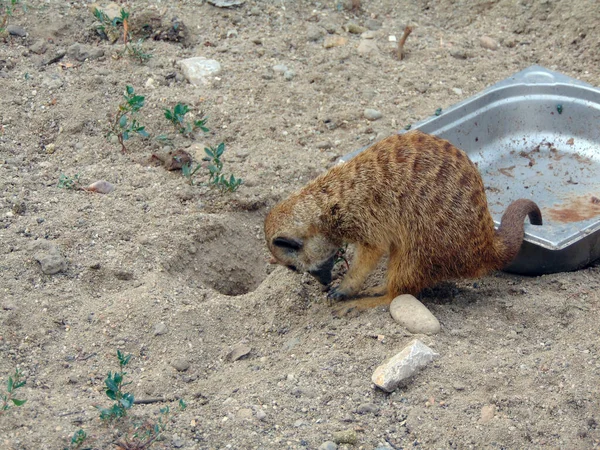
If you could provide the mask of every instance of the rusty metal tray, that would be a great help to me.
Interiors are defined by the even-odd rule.
[[[518,256],[506,270],[510,272],[533,275],[574,270],[584,267],[600,257],[600,90],[588,84],[538,66],[532,66],[443,111],[439,116],[433,116],[414,125],[413,127],[448,140],[465,151],[478,167],[484,181],[490,209],[497,226],[507,205],[518,198],[531,198],[541,207],[545,225],[538,227],[526,224],[525,241]],[[359,153],[361,149],[341,158],[344,162]]]

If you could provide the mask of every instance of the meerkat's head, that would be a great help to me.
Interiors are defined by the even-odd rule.
[[[291,207],[284,202],[274,207],[269,213],[265,221],[265,236],[269,250],[273,256],[271,262],[283,265],[289,269],[298,272],[308,272],[324,285],[328,285],[332,279],[331,273],[335,260],[335,255],[339,247],[326,236],[322,234],[314,223],[315,217],[303,208]]]

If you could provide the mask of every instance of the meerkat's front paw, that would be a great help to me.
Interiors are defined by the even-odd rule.
[[[347,294],[342,290],[338,286],[329,290],[327,294],[327,299],[330,301],[338,301],[347,300],[350,296]]]

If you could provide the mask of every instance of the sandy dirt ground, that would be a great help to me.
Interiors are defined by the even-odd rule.
[[[26,0],[27,11],[18,8],[10,18],[11,32],[0,40],[0,372],[3,384],[18,367],[27,383],[16,395],[28,401],[0,416],[0,448],[19,450],[69,448],[71,435],[82,428],[89,437],[83,448],[110,448],[146,423],[157,423],[162,406],[177,410],[176,399],[186,400],[187,410],[172,414],[154,448],[224,449],[315,449],[335,439],[339,448],[600,449],[600,265],[573,272],[534,277],[496,273],[479,280],[451,283],[424,294],[423,301],[443,325],[437,336],[413,336],[391,319],[386,307],[335,319],[321,289],[311,277],[269,266],[261,225],[268,208],[331,166],[341,155],[379,140],[535,63],[595,85],[600,85],[600,7],[596,0],[440,0],[363,0],[361,10],[351,11],[343,1],[250,0],[235,8],[218,8],[200,0],[131,1],[120,4],[130,12],[131,33],[150,34],[142,48],[153,57],[143,64],[123,54],[122,38],[113,43],[101,36],[88,1]],[[223,172],[245,180],[234,194],[207,187],[207,169],[202,167],[193,186],[177,171],[167,171],[149,157],[182,148],[200,161],[205,147],[225,143]],[[370,381],[374,368],[418,337],[441,357],[392,395],[376,389]],[[108,371],[118,370],[116,350],[132,355],[126,375],[136,399],[161,399],[165,402],[134,405],[128,418],[111,425],[101,422],[96,406],[109,407],[103,384]],[[146,101],[137,118],[151,136],[129,138],[126,152],[105,134],[128,84]],[[177,62],[196,55],[219,61],[223,70],[204,85],[192,86],[183,76]],[[186,102],[197,119],[206,114],[208,131],[181,135],[165,120],[162,110]],[[61,175],[85,185],[102,179],[116,187],[109,195],[58,187]],[[413,25],[404,60],[396,60],[390,36],[400,37],[405,25]],[[46,257],[60,266],[52,276],[41,271]],[[378,110],[383,117],[371,121],[363,117],[365,108]]]

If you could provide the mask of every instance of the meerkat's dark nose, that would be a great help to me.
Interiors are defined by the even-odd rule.
[[[314,277],[322,284],[326,286],[330,284],[332,280],[332,270],[334,265],[335,259],[335,254],[316,269],[307,272]]]

